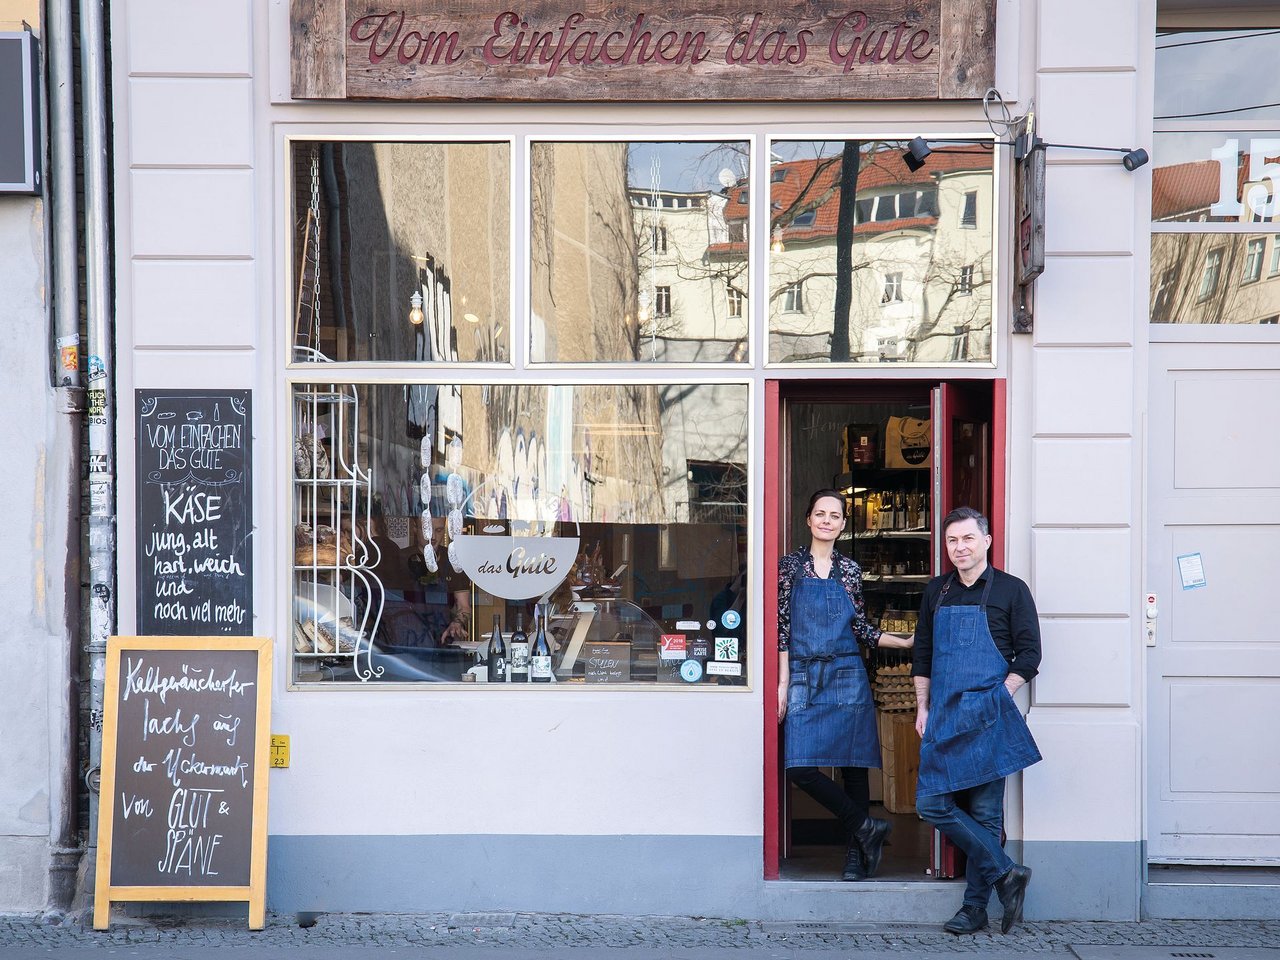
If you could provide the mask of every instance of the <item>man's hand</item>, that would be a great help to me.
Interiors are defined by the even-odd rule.
[[[778,722],[781,723],[784,721],[787,711],[788,690],[786,685],[780,685],[778,691]]]
[[[456,616],[450,623],[443,633],[443,638],[446,643],[456,640],[462,641],[468,639],[469,633],[466,623]]]
[[[918,735],[923,738],[927,723],[928,713],[928,708],[922,705],[917,707],[917,712],[915,724],[915,728]]]
[[[1016,693],[1018,689],[1025,685],[1026,681],[1020,675],[1011,673],[1005,678],[1004,685],[1009,694],[1012,696]]]

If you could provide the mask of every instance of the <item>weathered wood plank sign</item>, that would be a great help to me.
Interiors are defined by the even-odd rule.
[[[646,7],[637,0],[532,0],[520,5],[484,0],[291,0],[292,96],[301,99],[497,100],[504,101],[838,101],[900,99],[960,99],[981,97],[994,80],[995,0],[872,0],[839,4],[828,0],[780,0],[756,7],[733,0],[694,0],[689,4]]]
[[[260,929],[264,924],[271,670],[271,640],[263,637],[111,637],[107,651],[94,927],[106,928],[111,901],[248,901],[250,928]]]

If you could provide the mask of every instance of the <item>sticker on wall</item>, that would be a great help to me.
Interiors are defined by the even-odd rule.
[[[676,629],[680,631],[690,631],[697,632],[701,627],[700,621],[684,620],[678,620],[676,623]]]
[[[741,615],[735,610],[730,609],[723,612],[720,619],[724,629],[731,630],[735,629],[741,624]]]
[[[738,638],[734,637],[715,637],[715,659],[718,661],[737,661],[739,655],[738,651],[739,647]]]
[[[687,642],[684,634],[665,634],[660,636],[660,659],[665,660],[684,660],[686,656]]]
[[[1201,553],[1197,552],[1190,554],[1178,556],[1177,561],[1183,590],[1187,590],[1206,586],[1206,581]]]
[[[683,680],[690,683],[694,683],[699,681],[703,674],[703,668],[697,660],[689,659],[683,662],[680,667],[680,675]]]

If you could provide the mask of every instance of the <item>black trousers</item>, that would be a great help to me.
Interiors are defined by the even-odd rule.
[[[867,818],[869,809],[869,782],[867,769],[859,767],[840,767],[843,787],[837,784],[817,767],[788,767],[787,775],[792,782],[836,817],[847,835],[851,837]]]

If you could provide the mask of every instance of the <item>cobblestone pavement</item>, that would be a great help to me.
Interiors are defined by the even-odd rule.
[[[581,957],[598,952],[669,955],[780,956],[836,951],[864,955],[1070,955],[1070,945],[1119,945],[1280,948],[1280,920],[1250,921],[1043,922],[1026,923],[1006,937],[997,932],[958,938],[945,934],[938,927],[872,923],[835,925],[839,930],[812,929],[808,926],[717,918],[498,914],[383,915],[369,914],[269,915],[264,931],[248,932],[243,920],[184,917],[121,917],[118,911],[108,932],[93,931],[88,916],[0,916],[0,956],[147,955],[162,947],[167,956],[187,956],[203,948],[242,948],[259,957],[347,948],[347,956],[372,948],[443,957],[526,951],[536,956],[582,950]]]

